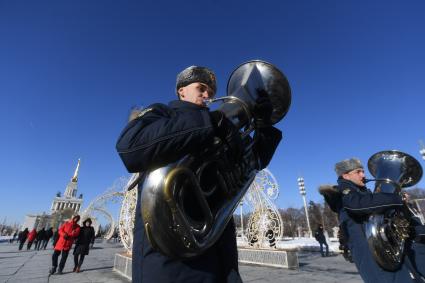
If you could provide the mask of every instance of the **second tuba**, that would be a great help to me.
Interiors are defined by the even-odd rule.
[[[409,205],[405,205],[402,209],[391,209],[382,214],[372,214],[365,225],[365,232],[369,247],[376,262],[385,270],[392,271],[399,269],[403,261],[404,251],[406,241],[409,237],[410,225],[412,218],[417,213]],[[375,178],[375,187],[374,192],[378,192],[391,193],[401,195],[403,188],[415,185],[422,178],[422,168],[418,161],[413,157],[405,153],[394,150],[382,151],[375,154],[368,160],[368,168],[370,172]]]
[[[281,120],[286,114],[289,108],[291,100],[291,93],[288,81],[281,71],[271,64],[263,61],[255,60],[240,65],[231,75],[227,87],[228,96],[212,100],[212,102],[220,100],[225,101],[218,108],[240,130],[245,146],[243,157],[237,162],[230,158],[228,150],[218,138],[205,151],[186,155],[178,161],[163,167],[147,172],[142,189],[141,200],[142,216],[147,237],[153,247],[162,253],[173,258],[187,258],[201,254],[219,239],[239,202],[253,181],[257,172],[256,163],[252,149],[253,143],[248,135],[255,127],[253,122],[256,116],[255,109],[258,89],[265,90],[270,98],[273,108],[271,119],[273,124]]]

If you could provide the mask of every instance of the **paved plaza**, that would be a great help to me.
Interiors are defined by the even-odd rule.
[[[63,275],[55,275],[49,276],[48,271],[51,264],[51,260],[52,250],[28,251],[26,250],[18,251],[18,244],[0,243],[0,282],[17,282],[21,283],[38,282],[79,282],[83,283],[88,282],[130,282],[112,270],[114,257],[115,253],[123,251],[122,245],[115,243],[96,243],[94,248],[86,258],[81,273],[72,273],[73,261],[73,257],[71,252],[68,258]],[[256,283],[265,282],[289,282],[293,283],[316,282],[333,282],[356,283],[362,282],[353,264],[346,262],[341,255],[338,255],[322,258],[318,252],[303,252],[299,254],[299,260],[300,266],[299,270],[292,270],[251,265],[240,265],[240,271],[244,282]]]

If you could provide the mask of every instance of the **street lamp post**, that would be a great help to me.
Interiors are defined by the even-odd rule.
[[[423,159],[425,160],[425,147],[423,142],[422,141],[421,139],[420,144],[421,148],[420,151],[419,151]]]
[[[299,177],[298,180],[298,184],[301,196],[303,197],[304,206],[305,210],[306,218],[308,226],[309,231],[309,235],[310,237],[312,236],[312,232],[310,224],[309,217],[306,200],[305,195],[306,197],[306,192],[305,188],[304,179],[303,177]]]
[[[244,236],[243,221],[243,210],[242,212],[243,205],[243,201],[241,201],[240,204],[241,224],[241,239],[244,240]]]

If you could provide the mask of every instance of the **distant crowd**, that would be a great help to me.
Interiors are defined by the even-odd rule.
[[[35,250],[46,249],[49,241],[53,236],[53,242],[56,243],[58,236],[58,232],[53,230],[53,227],[46,230],[43,228],[37,232],[36,229],[29,230],[26,228],[18,233],[15,233],[10,241],[12,243],[14,242],[17,235],[17,240],[19,243],[19,251],[24,247],[25,242],[27,242],[27,250],[30,250],[33,245]]]
[[[80,272],[85,256],[89,254],[89,250],[93,247],[95,239],[95,231],[92,225],[92,221],[89,217],[83,221],[81,227],[78,223],[80,219],[80,215],[75,215],[74,217],[61,225],[57,230],[53,228],[47,229],[43,228],[38,231],[35,228],[30,231],[26,228],[18,233],[19,232],[14,233],[9,241],[10,243],[14,243],[15,239],[19,244],[19,250],[23,249],[26,242],[26,250],[31,250],[33,246],[35,250],[46,249],[51,240],[53,248],[52,261],[52,265],[49,271],[51,275],[56,273],[58,270],[57,274],[62,274],[70,250],[74,245],[74,265],[73,272]],[[113,238],[114,243],[118,241],[118,233],[114,233]],[[59,256],[61,257],[59,264],[58,263]]]

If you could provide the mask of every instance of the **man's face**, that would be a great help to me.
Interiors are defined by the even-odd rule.
[[[358,169],[356,169],[342,175],[342,176],[344,179],[352,181],[355,184],[359,186],[365,186],[364,180],[365,182],[365,177],[364,170],[361,168]]]
[[[214,94],[214,93],[212,89],[207,85],[203,83],[197,82],[188,85],[179,89],[178,88],[178,93],[181,100],[193,103],[200,106],[205,106],[205,99],[213,98]]]

